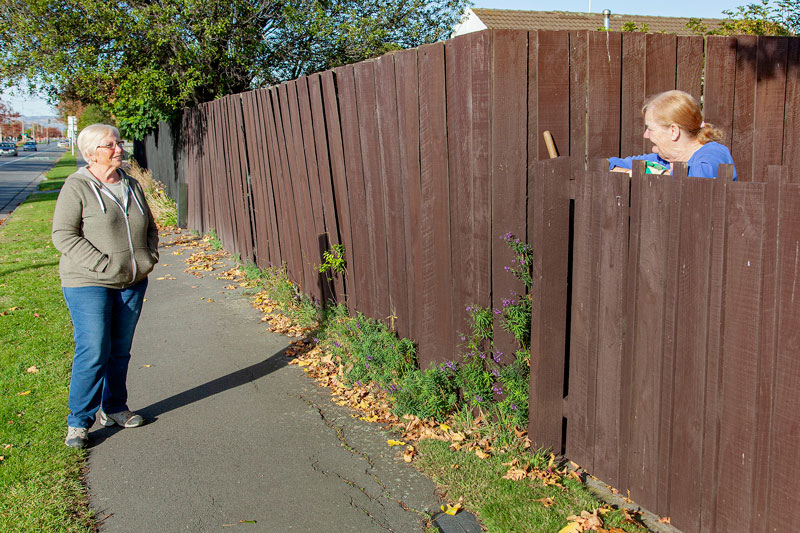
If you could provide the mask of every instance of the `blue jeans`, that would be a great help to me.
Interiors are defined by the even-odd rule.
[[[96,286],[86,287],[63,287],[62,289],[72,320],[75,346],[69,395],[69,405],[68,426],[88,428],[92,426],[97,410],[101,407],[107,414],[128,410],[126,381],[133,335],[141,312],[147,282],[146,278],[128,289],[113,289]]]

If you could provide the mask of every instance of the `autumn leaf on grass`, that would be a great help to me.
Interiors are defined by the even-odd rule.
[[[544,498],[532,500],[535,501],[539,502],[546,508],[548,508],[556,503],[556,501],[551,497],[546,497]]]
[[[27,390],[22,392],[17,393],[18,396],[26,396],[30,394],[31,392],[31,390]]]
[[[449,504],[445,504],[441,505],[441,510],[446,514],[453,516],[457,514],[461,510],[462,506],[460,502],[453,505]]]
[[[406,449],[403,454],[403,458],[405,462],[410,463],[412,462],[415,454],[415,450],[413,446],[407,446]]]
[[[602,519],[598,515],[598,511],[596,508],[592,514],[587,511],[581,511],[580,516],[572,515],[567,517],[568,520],[579,525],[584,530],[598,530],[602,528],[603,524]],[[577,529],[576,531],[581,531],[581,529]]]
[[[582,526],[576,522],[572,522],[567,525],[561,529],[560,529],[558,533],[579,533],[583,531]]]
[[[29,373],[38,373],[39,371],[39,370],[36,366],[32,366],[28,368],[27,368],[26,372]]]
[[[507,472],[502,478],[511,480],[516,481],[522,480],[527,476],[528,472],[524,469],[515,466],[511,466]]]
[[[480,448],[476,448],[475,450],[475,454],[481,459],[486,459],[490,457],[490,454],[489,454],[485,452],[481,449]]]

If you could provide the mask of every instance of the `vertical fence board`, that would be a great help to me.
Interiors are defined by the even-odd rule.
[[[453,282],[453,320],[456,333],[468,334],[469,330],[466,307],[476,303],[473,291],[475,284],[475,258],[473,223],[476,218],[472,210],[473,198],[472,160],[470,156],[472,147],[472,104],[471,53],[472,33],[458,38],[448,40],[445,45],[447,108],[448,163],[450,192],[451,250],[454,271]]]
[[[490,32],[478,32],[471,38],[471,54],[472,113],[471,127],[472,181],[473,242],[475,272],[474,301],[470,303],[485,306],[490,304],[492,259],[491,254],[491,237],[492,233],[491,212],[491,133],[490,108],[492,100],[490,74],[491,43]]]
[[[495,311],[503,308],[502,299],[511,297],[512,293],[522,294],[525,288],[515,277],[505,272],[505,266],[512,266],[513,253],[509,246],[499,238],[508,232],[521,239],[525,240],[526,212],[526,158],[527,54],[527,32],[498,30],[492,32],[493,38],[492,57],[493,70],[492,75],[491,150],[492,156],[491,181],[492,193],[492,304]],[[504,330],[499,319],[495,319],[493,339],[495,351],[511,356],[517,347],[513,336]]]
[[[577,171],[575,177],[576,186],[574,224],[570,353],[569,366],[569,384],[567,408],[567,431],[566,454],[574,461],[588,469],[592,470],[594,428],[590,421],[593,401],[589,394],[594,375],[591,369],[592,349],[595,345],[592,336],[593,325],[595,321],[594,308],[596,298],[593,292],[594,271],[596,246],[593,246],[594,240],[593,232],[599,228],[594,224],[593,209],[594,183],[591,172]]]
[[[649,508],[655,508],[657,503],[658,449],[660,401],[661,392],[660,373],[662,367],[664,327],[667,240],[663,235],[664,228],[669,228],[672,198],[671,178],[651,175],[646,175],[633,182],[636,197],[640,200],[637,233],[639,237],[635,275],[636,284],[629,296],[636,299],[635,305],[636,313],[629,327],[629,333],[635,336],[636,341],[632,349],[632,373],[630,438],[627,461],[628,482],[633,496],[637,501]]]
[[[589,32],[581,31],[569,32],[570,38],[570,148],[569,152],[572,162],[573,177],[577,170],[587,170],[588,158],[587,114],[588,68],[588,50]]]
[[[325,210],[322,197],[320,171],[314,133],[314,124],[311,111],[311,103],[309,94],[308,77],[303,77],[297,80],[297,97],[299,116],[299,122],[302,135],[301,140],[302,152],[304,156],[308,182],[308,189],[310,197],[310,213],[306,218],[309,224],[306,231],[309,232],[309,240],[312,247],[309,252],[314,280],[314,291],[308,291],[321,303],[330,297],[332,290],[328,278],[328,274],[319,272],[317,267],[324,262],[322,253],[327,246],[325,223]]]
[[[367,225],[367,213],[358,121],[354,75],[352,65],[336,69],[336,79],[338,87],[339,109],[348,197],[352,239],[351,243],[353,258],[351,277],[353,288],[350,294],[354,310],[358,310],[369,316],[375,316],[375,307],[370,266],[372,261],[368,236],[363,234]]]
[[[777,345],[776,331],[777,327],[777,296],[779,273],[779,215],[781,200],[781,184],[784,180],[782,174],[786,169],[773,165],[769,170],[763,206],[764,223],[761,238],[762,263],[761,268],[760,330],[757,386],[755,399],[757,416],[754,432],[757,436],[755,443],[755,466],[753,475],[754,485],[752,489],[754,497],[750,529],[753,533],[766,531],[770,477],[772,473],[771,462],[771,433],[774,410],[774,374]]]
[[[758,372],[758,342],[760,331],[760,299],[762,215],[764,196],[764,184],[737,184],[729,188],[726,290],[725,301],[725,330],[723,338],[723,359],[722,364],[718,488],[716,527],[724,531],[735,530],[748,523],[752,512],[756,417],[760,416],[755,410]]]
[[[785,117],[784,116],[783,149],[782,164],[789,167],[792,174],[790,178],[792,182],[800,182],[800,145],[797,141],[800,137],[800,39],[790,39],[787,54],[787,76],[786,97],[784,109]]]
[[[697,531],[700,525],[702,478],[697,475],[697,466],[702,464],[702,453],[706,376],[705,354],[708,335],[708,308],[710,255],[712,228],[711,209],[713,182],[703,179],[683,179],[680,184],[682,189],[679,226],[680,238],[678,286],[678,308],[676,334],[674,393],[676,400],[668,419],[672,428],[670,447],[669,497],[670,507],[679,511],[670,515],[675,526],[687,531]]]
[[[701,484],[701,496],[700,531],[709,532],[716,531],[714,510],[717,496],[717,468],[719,434],[720,386],[722,366],[722,341],[725,328],[725,316],[723,304],[725,297],[725,283],[727,190],[728,184],[722,180],[714,180],[712,185],[710,266],[708,272],[709,285],[708,300],[708,336],[706,354],[704,423],[703,427],[702,458],[700,470]]]
[[[660,375],[661,382],[660,389],[661,393],[659,413],[658,460],[657,513],[663,516],[669,516],[669,486],[671,466],[669,449],[672,427],[670,423],[672,408],[674,387],[676,326],[678,309],[678,276],[680,267],[679,260],[679,228],[681,205],[681,190],[679,183],[684,182],[687,176],[688,166],[684,163],[675,163],[673,170],[673,179],[670,185],[671,193],[669,208],[669,218],[662,238],[667,238],[664,295],[664,338],[662,342],[661,368]]]
[[[566,333],[567,285],[569,246],[569,190],[570,162],[567,157],[539,162],[530,167],[528,176],[530,204],[528,210],[529,237],[534,250],[533,281],[531,291],[534,303],[531,319],[529,427],[529,437],[538,446],[549,447],[558,454],[562,448],[562,413]]]
[[[289,276],[295,281],[303,280],[303,274],[300,240],[292,183],[292,177],[289,164],[290,157],[284,132],[284,114],[279,87],[274,87],[270,92],[272,107],[270,126],[273,135],[276,159],[280,160],[280,171],[275,182],[279,191],[280,201],[279,211],[281,221],[280,225],[282,229],[280,234],[281,242],[287,244],[287,251],[282,258],[286,263]]]
[[[705,82],[703,97],[705,120],[717,126],[723,133],[722,143],[731,148],[731,142],[733,130],[733,122],[737,44],[737,38],[709,36],[706,42],[706,59]]]
[[[755,67],[757,59],[758,38],[754,36],[738,36],[737,41],[737,48],[735,76],[735,94],[733,112],[733,129],[730,147],[732,153],[736,154],[736,166],[739,181],[751,181],[753,173],[753,158],[754,122],[756,87],[756,78]]]
[[[589,32],[588,37],[588,70],[587,139],[587,154],[589,158],[620,156],[620,125],[621,114],[620,103],[621,81],[621,34],[616,32]]]
[[[700,103],[702,99],[703,68],[704,56],[704,40],[702,36],[677,36],[677,56],[676,89],[684,91],[690,94]]]
[[[665,34],[648,34],[646,36],[646,65],[651,68],[646,68],[645,79],[645,92],[647,96],[675,89],[677,65],[676,61],[677,55],[677,36]],[[656,64],[659,68],[653,68]]]
[[[600,179],[600,189],[597,196],[601,233],[598,271],[599,279],[603,280],[598,295],[596,384],[594,473],[599,477],[616,486],[619,482],[619,419],[621,366],[624,334],[626,256],[628,252],[629,178],[626,174],[599,171],[596,179]]]
[[[321,202],[324,214],[324,230],[327,235],[329,248],[341,244],[335,204],[335,196],[332,178],[332,168],[326,131],[326,123],[323,108],[321,74],[314,74],[308,78],[309,91],[315,148],[317,156]],[[344,281],[341,275],[330,272],[325,275],[333,278],[333,292],[330,296],[337,302],[344,302]]]
[[[270,218],[271,245],[270,250],[270,265],[279,267],[283,265],[288,255],[288,245],[282,242],[282,231],[286,230],[282,223],[280,190],[279,185],[279,177],[282,171],[280,165],[280,157],[276,152],[277,142],[274,127],[274,119],[271,95],[269,90],[264,89],[257,92],[262,125],[264,133],[264,142],[265,158],[269,164],[269,171],[265,178],[265,187],[267,192],[268,206],[271,211]]]
[[[420,339],[423,310],[421,293],[422,284],[421,207],[420,172],[420,135],[417,51],[413,49],[391,55],[395,60],[398,115],[399,159],[400,178],[404,183],[405,197],[404,201],[405,235],[404,241],[406,246],[405,254],[408,289],[407,298],[409,311],[408,324],[410,339]],[[426,368],[420,359],[421,368]]]
[[[419,342],[421,364],[444,360],[454,352],[454,332],[452,322],[452,273],[450,260],[449,195],[447,153],[445,87],[444,44],[431,44],[419,48],[420,124],[421,197],[422,201],[420,222],[422,257],[421,278],[423,311]]]
[[[798,482],[796,474],[800,466],[800,424],[797,419],[800,408],[800,389],[797,385],[800,374],[800,330],[797,326],[800,321],[800,302],[796,290],[800,282],[800,185],[783,186],[781,191],[779,248],[784,252],[779,256],[778,323],[777,346],[775,364],[774,411],[771,432],[771,456],[775,462],[770,481],[769,502],[769,512],[767,518],[767,530],[780,531],[793,523],[798,491]]]
[[[321,74],[324,111],[328,149],[330,150],[330,158],[333,192],[339,230],[340,242],[344,245],[347,264],[346,269],[347,273],[343,282],[343,296],[349,305],[355,297],[355,284],[353,280],[353,272],[359,268],[355,263],[353,252],[353,240],[349,202],[350,196],[347,185],[343,143],[338,102],[333,72],[327,71]]]
[[[570,115],[565,112],[570,106],[569,36],[566,32],[546,31],[531,32],[531,36],[538,35],[538,52],[536,60],[529,72],[530,78],[535,70],[539,72],[535,94],[536,100],[528,104],[529,114],[535,113],[538,118],[537,128],[529,131],[529,135],[535,135],[537,142],[531,146],[539,149],[529,152],[529,162],[539,159],[548,159],[548,154],[543,135],[544,131],[550,131],[559,155],[568,155],[570,144]],[[531,43],[531,56],[533,52]]]
[[[388,274],[386,221],[384,212],[383,183],[384,178],[381,172],[379,147],[375,141],[379,138],[378,134],[374,70],[374,60],[354,64],[354,71],[358,117],[358,128],[360,137],[367,215],[367,225],[370,250],[372,260],[370,272],[374,303],[372,318],[380,320],[392,314],[389,303],[389,286],[390,282]]]
[[[309,160],[315,161],[313,146],[306,143],[301,118],[301,107],[307,104],[307,98],[302,105],[300,101],[301,88],[305,83],[305,77],[282,85],[286,92],[289,114],[289,123],[287,131],[291,130],[291,148],[294,152],[292,172],[292,184],[294,189],[298,226],[300,234],[305,284],[304,291],[318,302],[323,298],[320,283],[320,275],[317,269],[320,258],[319,248],[317,236],[321,233],[321,227],[317,228],[317,215],[314,209],[311,182],[318,178],[312,175],[313,168],[308,165]]]
[[[246,148],[249,164],[249,174],[251,181],[253,212],[253,225],[254,257],[255,263],[262,267],[266,267],[268,263],[269,252],[268,209],[267,211],[266,191],[264,187],[262,174],[269,166],[263,158],[262,138],[258,120],[259,112],[256,102],[256,94],[254,90],[241,94],[242,102],[242,115],[246,136]]]
[[[645,147],[644,130],[644,122],[641,112],[642,107],[647,96],[645,85],[647,69],[647,35],[643,33],[631,33],[623,35],[622,46],[622,68],[621,123],[620,151],[622,156],[636,155],[644,153],[649,147]]]
[[[406,273],[405,212],[405,185],[401,178],[399,145],[400,141],[397,109],[398,107],[394,61],[392,55],[386,55],[374,62],[377,109],[378,139],[380,147],[380,163],[382,179],[382,195],[384,207],[388,270],[388,290],[390,326],[394,326],[399,335],[406,337],[409,335],[408,322],[408,286]]]
[[[780,165],[782,160],[784,123],[783,118],[786,98],[788,39],[783,37],[758,37],[757,68],[754,120],[753,170],[755,179],[761,179],[769,165]],[[796,145],[799,139],[794,139]]]

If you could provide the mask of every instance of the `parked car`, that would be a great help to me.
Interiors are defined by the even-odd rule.
[[[57,143],[57,147],[62,148],[69,148],[70,146],[70,141],[67,139],[62,139],[64,140],[59,140]]]
[[[0,155],[5,156],[17,156],[18,152],[14,143],[8,142],[0,143]]]
[[[36,143],[33,141],[29,141],[24,143],[23,147],[23,151],[38,151]]]

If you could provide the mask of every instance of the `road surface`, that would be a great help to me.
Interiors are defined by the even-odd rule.
[[[32,192],[36,190],[40,176],[52,167],[65,150],[57,147],[55,141],[48,144],[38,144],[38,152],[24,152],[20,149],[18,157],[8,156],[0,157],[0,221],[4,220]]]

